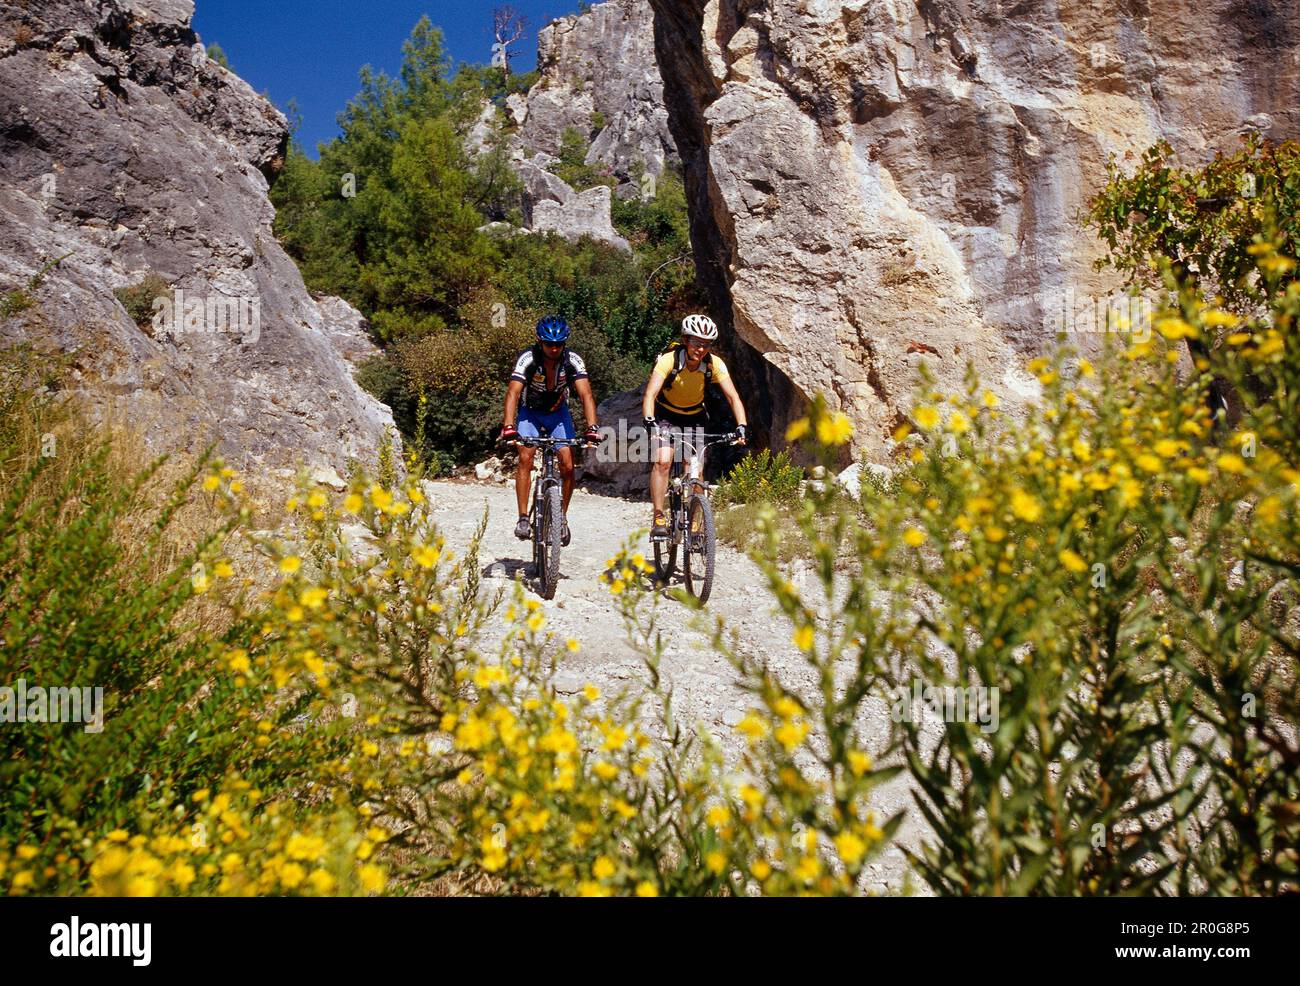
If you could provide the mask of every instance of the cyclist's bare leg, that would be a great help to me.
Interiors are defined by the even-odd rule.
[[[566,516],[573,490],[575,474],[574,470],[573,451],[571,447],[563,447],[558,450],[557,458],[562,480],[562,489],[563,511]]]
[[[519,456],[517,465],[515,481],[518,510],[518,515],[523,516],[528,514],[529,489],[535,451],[534,448],[519,446],[518,450]]]
[[[671,468],[674,456],[674,449],[672,445],[666,442],[654,452],[655,457],[650,479],[650,490],[654,509],[656,516],[664,511],[666,493],[669,482]]]

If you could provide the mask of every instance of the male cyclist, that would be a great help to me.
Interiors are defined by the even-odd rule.
[[[588,427],[582,441],[589,445],[599,444],[601,437],[597,424],[597,410],[584,362],[566,344],[570,331],[565,319],[547,315],[537,325],[537,344],[521,353],[514,367],[505,400],[503,424],[499,440],[509,444],[520,438],[548,437],[571,440],[575,437],[575,427],[568,404],[570,388],[581,398]],[[533,535],[528,514],[529,481],[536,449],[520,445],[515,481],[519,516],[514,534],[525,541]],[[571,543],[567,514],[574,484],[574,468],[572,446],[559,448],[557,457],[563,483],[563,506],[562,545]]]
[[[695,314],[683,319],[681,339],[660,355],[652,371],[643,400],[645,427],[656,440],[652,442],[653,458],[650,486],[653,508],[652,540],[665,540],[668,536],[668,519],[663,510],[675,448],[671,438],[685,428],[707,432],[709,423],[705,400],[707,385],[716,384],[726,398],[736,419],[739,433],[737,444],[746,444],[747,418],[745,409],[724,362],[710,351],[718,338],[718,327],[708,316]]]

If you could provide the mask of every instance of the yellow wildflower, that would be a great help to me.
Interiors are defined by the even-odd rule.
[[[1087,568],[1087,562],[1078,554],[1070,549],[1066,548],[1059,552],[1058,558],[1064,566],[1071,572],[1078,573],[1085,571]]]
[[[1012,493],[1010,503],[1013,514],[1018,518],[1030,523],[1034,523],[1041,519],[1043,510],[1041,505],[1032,495],[1017,489]]]
[[[848,417],[841,412],[837,411],[826,417],[821,418],[817,424],[818,440],[824,445],[841,445],[847,442],[852,437],[853,427]]]

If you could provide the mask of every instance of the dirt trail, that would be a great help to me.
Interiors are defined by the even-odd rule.
[[[569,510],[572,544],[562,552],[560,581],[553,601],[542,600],[530,590],[531,545],[512,536],[516,513],[513,485],[451,481],[426,483],[435,518],[451,547],[462,552],[487,506],[491,515],[480,553],[486,588],[522,576],[530,598],[541,600],[548,627],[562,640],[571,636],[582,641],[578,654],[561,649],[555,686],[562,692],[575,693],[592,681],[607,695],[649,680],[643,662],[626,640],[622,619],[607,587],[599,580],[605,561],[621,549],[629,533],[649,526],[649,503],[629,501],[576,490]],[[752,702],[736,685],[734,668],[712,649],[709,636],[715,614],[740,631],[744,652],[763,656],[785,685],[800,694],[816,692],[816,679],[792,641],[792,626],[768,595],[762,573],[749,558],[720,543],[713,591],[705,614],[696,614],[667,596],[660,605],[660,625],[668,646],[660,670],[674,692],[674,707],[681,724],[707,728],[721,743],[730,763],[738,761],[743,741],[734,728]],[[891,847],[874,865],[868,879],[878,893],[899,889],[905,867],[901,852]],[[910,802],[905,785],[897,782],[882,790],[875,803],[882,814],[889,815]],[[888,730],[888,708],[882,703],[866,717],[871,740],[883,744]],[[791,581],[811,594],[815,587],[808,573],[797,568],[790,572]],[[909,822],[899,834],[910,841],[915,835]],[[651,558],[648,540],[643,534],[641,549]]]

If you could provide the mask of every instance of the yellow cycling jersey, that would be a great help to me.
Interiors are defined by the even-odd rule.
[[[660,391],[656,401],[670,411],[679,414],[690,415],[704,412],[705,374],[701,363],[701,369],[694,371],[684,368],[678,373],[671,386]],[[654,372],[666,378],[672,374],[677,356],[676,350],[661,354],[654,366]],[[711,356],[713,378],[715,383],[729,376],[729,371],[721,358],[715,354]]]

